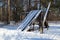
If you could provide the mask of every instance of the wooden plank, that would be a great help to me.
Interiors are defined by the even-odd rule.
[[[44,24],[46,20],[49,8],[50,8],[51,2],[49,2],[46,12],[43,19],[42,26],[42,32],[43,34],[43,30]]]

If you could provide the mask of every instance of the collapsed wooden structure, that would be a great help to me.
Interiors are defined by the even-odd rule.
[[[8,23],[9,25],[10,21],[16,21],[14,22],[22,21],[31,10],[41,10],[41,9],[45,10],[46,12],[46,13],[43,19],[42,24],[41,31],[43,34],[43,28],[46,18],[46,16],[50,6],[50,3],[49,6],[47,9],[47,12],[46,9],[46,8],[42,7],[44,6],[40,6],[42,5],[40,0],[34,0],[36,1],[30,0],[1,0],[0,3],[1,3],[0,8],[0,21],[6,21],[7,25]],[[46,7],[46,5],[44,3],[45,7]],[[40,17],[40,16],[39,15],[39,17]],[[40,23],[39,22],[39,24],[40,24]],[[18,29],[19,29],[19,28],[18,27]]]

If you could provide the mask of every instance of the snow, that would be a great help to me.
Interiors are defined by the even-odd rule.
[[[44,33],[42,34],[38,31],[29,32],[25,31],[16,30],[18,26],[16,24],[15,26],[11,25],[7,25],[0,28],[0,40],[60,40],[60,26],[57,26],[60,25],[60,24],[58,24],[57,25],[52,23],[53,24],[49,23],[49,27],[50,26],[48,30],[46,29],[44,29]],[[39,25],[35,25],[35,27],[37,26]]]

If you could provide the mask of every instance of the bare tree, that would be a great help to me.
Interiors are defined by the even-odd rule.
[[[10,22],[10,9],[11,11],[10,6],[10,1],[12,0],[7,0],[8,5],[8,9],[7,18],[7,24],[11,23]]]

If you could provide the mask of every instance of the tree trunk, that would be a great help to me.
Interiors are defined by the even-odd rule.
[[[10,24],[10,0],[8,0],[8,8],[7,19],[7,24]]]

